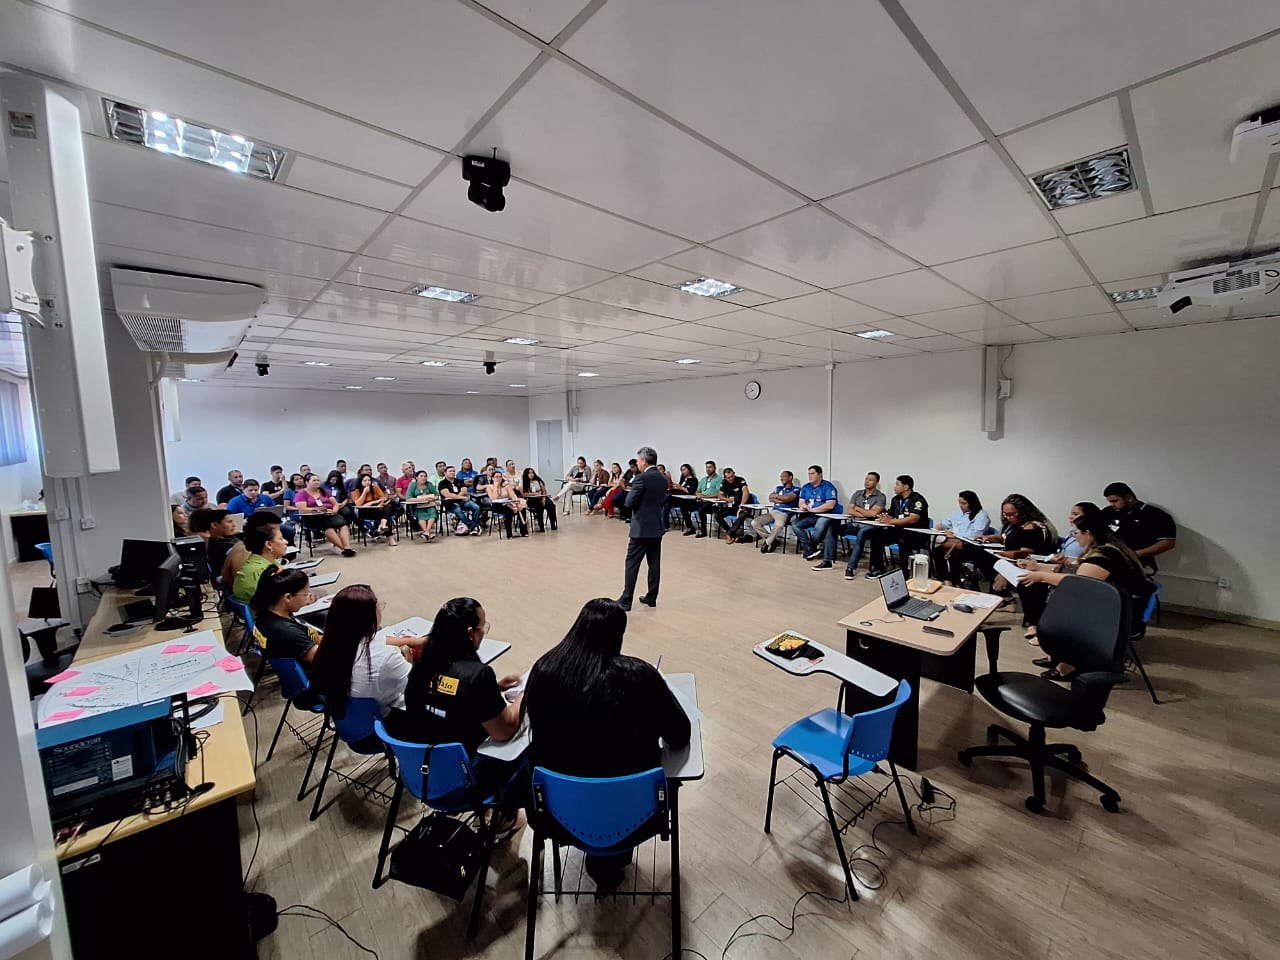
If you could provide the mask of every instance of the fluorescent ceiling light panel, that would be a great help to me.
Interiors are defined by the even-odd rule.
[[[522,388],[527,387],[527,384],[523,383],[514,383],[507,385],[511,388]]]
[[[592,378],[600,376],[595,372],[580,372],[576,375],[581,378]]]
[[[426,361],[422,361],[421,365],[429,367],[443,367],[449,365],[447,361],[431,360]]]
[[[177,382],[186,383],[199,383],[203,380],[196,378],[187,378],[179,378]]]
[[[712,278],[705,278],[699,277],[686,282],[677,286],[681,291],[705,297],[716,298],[736,293],[743,292],[743,288],[730,283]]]
[[[398,378],[387,376],[377,376],[373,378],[376,381],[382,381],[387,382],[394,381]]]
[[[686,357],[673,361],[677,364],[687,365],[688,364],[696,364],[702,362],[698,359]]]
[[[502,341],[509,344],[530,346],[539,344],[540,340],[531,338],[517,337],[510,337]]]
[[[157,151],[219,167],[234,172],[274,181],[279,173],[286,155],[283,150],[250,140],[242,135],[219,130],[164,113],[110,100],[103,100],[109,133],[113,139],[146,147]]]
[[[864,331],[854,334],[858,337],[866,339],[880,339],[893,336],[892,332],[881,329]]]
[[[316,367],[326,367],[330,366],[330,362],[318,361],[305,361],[304,365]]]
[[[1109,293],[1109,295],[1113,302],[1117,304],[1133,302],[1157,297],[1162,288],[1158,287],[1149,287]]]
[[[1089,201],[1129,192],[1136,186],[1126,146],[1087,158],[1071,162],[1061,167],[1031,176],[1030,180],[1050,210],[1056,210]]]
[[[346,385],[344,389],[353,390],[362,390],[364,386],[354,385]]]
[[[474,390],[469,390],[464,392],[468,395],[477,395],[481,392]]]
[[[470,292],[455,290],[429,285],[418,285],[413,287],[408,291],[411,295],[457,303],[469,303],[478,299],[478,295]]]

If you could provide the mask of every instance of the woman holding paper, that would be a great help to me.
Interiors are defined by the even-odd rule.
[[[957,562],[971,562],[987,577],[993,581],[993,591],[1007,598],[1007,602],[1012,602],[1009,581],[996,572],[997,559],[1018,560],[1035,555],[1050,555],[1057,551],[1059,538],[1054,525],[1029,499],[1020,494],[1012,493],[1005,498],[1001,505],[1003,528],[1001,533],[978,536],[972,539],[984,543],[999,543],[1003,549],[993,551],[969,544],[951,558],[952,570]]]

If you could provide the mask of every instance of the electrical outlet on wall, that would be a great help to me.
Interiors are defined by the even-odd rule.
[[[91,515],[83,515],[80,520],[80,526],[82,530],[90,530],[96,528],[96,519]]]

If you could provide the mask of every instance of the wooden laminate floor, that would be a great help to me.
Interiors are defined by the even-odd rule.
[[[1075,737],[1092,769],[1122,794],[1122,811],[1108,815],[1089,788],[1054,779],[1045,816],[1024,810],[1029,774],[1020,763],[978,760],[970,770],[956,763],[957,749],[983,741],[987,724],[1000,718],[979,698],[925,681],[921,717],[921,773],[957,799],[954,819],[920,824],[918,837],[890,823],[875,832],[885,856],[864,849],[862,900],[845,906],[806,899],[794,935],[782,942],[755,935],[732,944],[728,958],[894,957],[1075,958],[1280,958],[1279,822],[1280,656],[1269,631],[1169,615],[1143,644],[1150,673],[1167,705],[1154,706],[1139,683],[1114,692],[1103,728]],[[715,960],[740,922],[765,912],[785,920],[803,890],[841,894],[840,871],[825,822],[793,794],[780,789],[770,837],[761,831],[773,735],[789,722],[835,701],[836,680],[787,676],[750,655],[750,644],[788,626],[842,646],[835,620],[875,595],[876,583],[843,581],[841,569],[815,573],[798,557],[676,536],[665,540],[663,589],[657,610],[636,606],[624,650],[697,677],[708,774],[681,792],[685,947]],[[260,766],[255,808],[262,833],[249,884],[285,905],[304,902],[329,913],[382,958],[521,957],[529,832],[496,853],[481,933],[470,943],[463,934],[468,906],[392,882],[375,891],[370,885],[385,807],[330,783],[324,812],[314,824],[295,797],[306,760],[301,746],[287,735],[272,762]],[[616,521],[573,516],[555,533],[500,543],[495,536],[369,548],[353,559],[328,558],[321,569],[343,572],[339,585],[369,582],[387,603],[386,621],[433,611],[451,595],[473,594],[486,606],[494,637],[514,642],[499,672],[521,672],[564,634],[585,599],[619,593],[626,528]],[[660,959],[669,951],[668,905],[546,901],[539,915],[538,957]],[[322,921],[282,916],[279,931],[258,945],[260,958],[330,958],[367,956]],[[262,757],[281,705],[272,683],[256,701]],[[1035,651],[1014,634],[1003,644],[1002,667],[1028,670]],[[847,833],[847,849],[870,842],[870,829],[896,812],[888,802]],[[246,864],[257,839],[248,799],[239,816]],[[744,929],[783,937],[785,931],[767,919]]]

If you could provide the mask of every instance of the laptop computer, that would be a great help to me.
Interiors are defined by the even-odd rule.
[[[907,588],[905,574],[899,569],[881,577],[879,581],[887,608],[891,612],[916,619],[928,621],[935,619],[944,611],[945,607],[927,600],[911,597]]]

